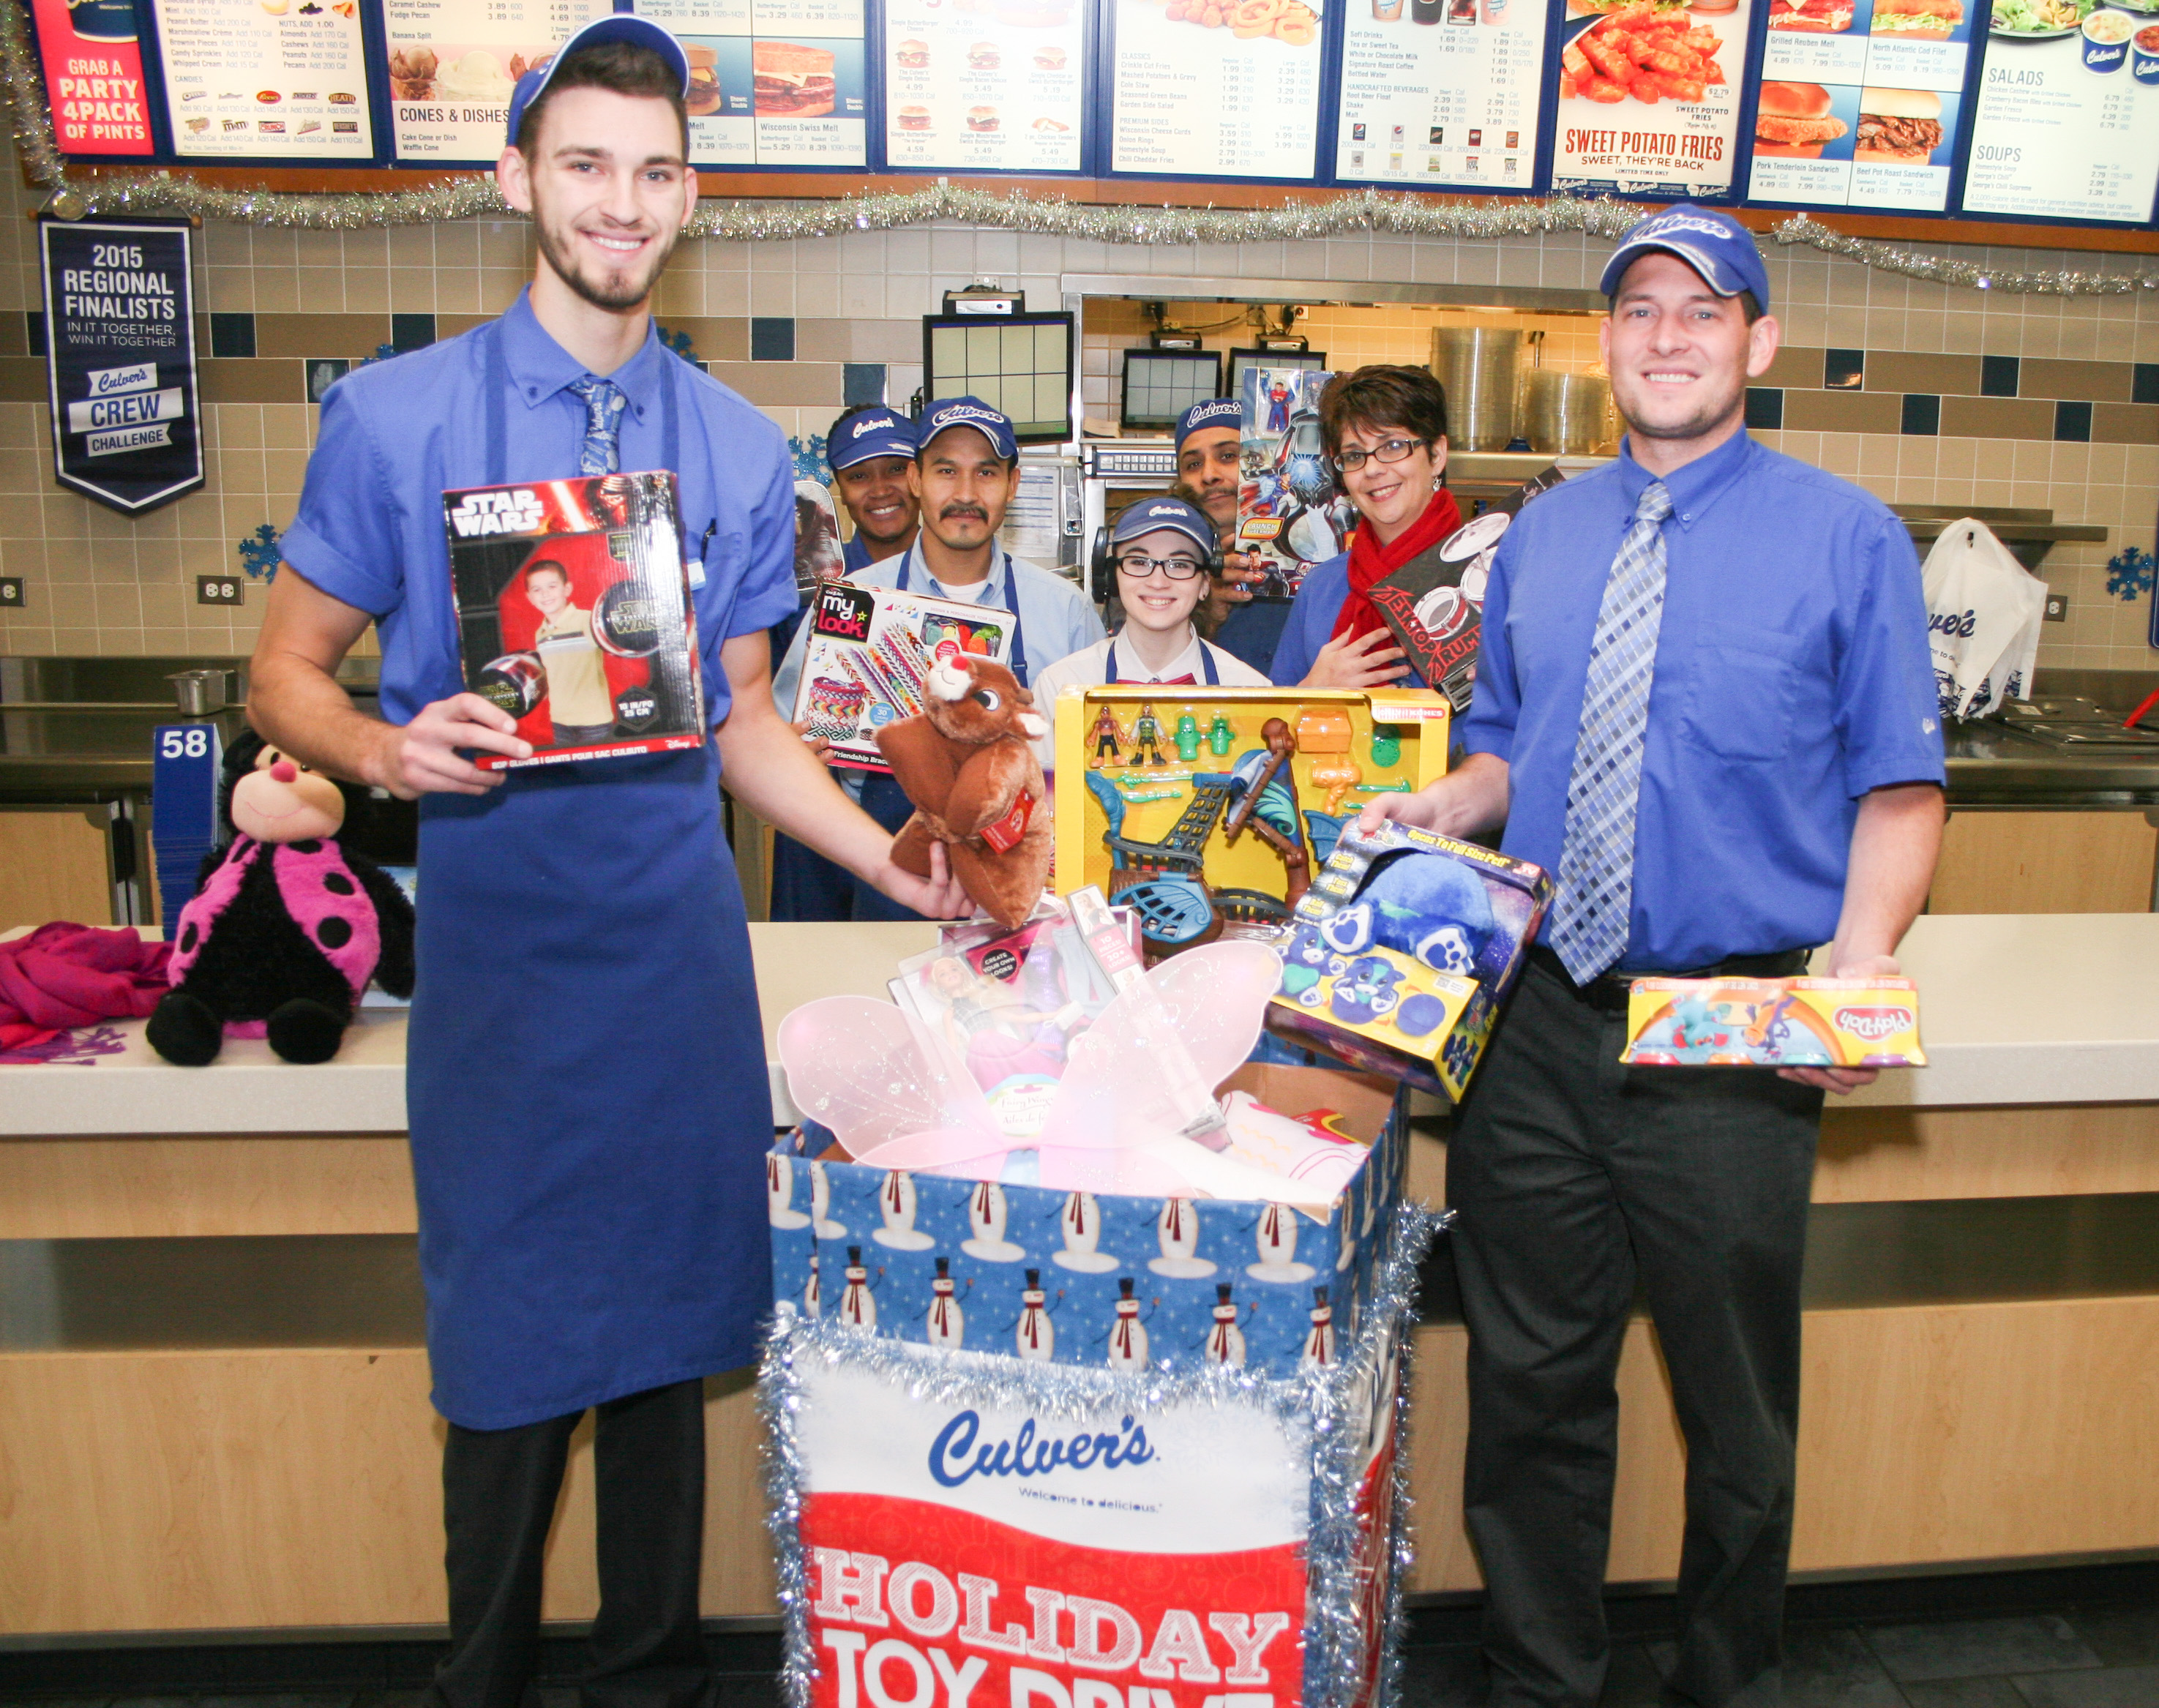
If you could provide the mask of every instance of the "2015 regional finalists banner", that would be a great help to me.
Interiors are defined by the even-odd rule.
[[[39,225],[48,349],[48,380],[57,476],[61,483],[127,515],[141,515],[204,484],[192,308],[189,225],[115,220],[45,220]]]
[[[1557,85],[1553,189],[1602,191],[1679,199],[1701,199],[1728,193],[1733,180],[1742,77],[1753,0],[1696,0],[1690,5],[1651,4],[1649,0],[1569,0]]]

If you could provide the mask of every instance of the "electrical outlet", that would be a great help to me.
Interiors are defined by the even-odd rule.
[[[243,603],[244,579],[238,576],[197,576],[197,603],[205,605],[238,607]]]
[[[2068,611],[2068,601],[2064,594],[2049,593],[2045,599],[2043,620],[2048,623],[2065,622]]]
[[[27,603],[24,583],[21,577],[0,577],[0,608],[14,609],[26,608]]]

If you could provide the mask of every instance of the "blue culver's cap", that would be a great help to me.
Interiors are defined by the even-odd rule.
[[[1727,214],[1690,204],[1678,204],[1667,209],[1637,224],[1624,235],[1602,272],[1599,289],[1608,298],[1615,294],[1628,265],[1644,252],[1662,251],[1675,255],[1696,271],[1718,296],[1730,298],[1750,291],[1764,313],[1771,305],[1765,265],[1753,236]]]
[[[915,453],[917,440],[914,424],[888,408],[857,414],[836,424],[828,438],[826,454],[827,465],[835,471],[873,458],[892,456],[912,459]]]
[[[1132,502],[1121,513],[1111,533],[1111,546],[1122,545],[1158,530],[1173,530],[1186,535],[1199,546],[1203,558],[1211,556],[1215,547],[1216,531],[1205,516],[1189,503],[1170,496]]]
[[[1180,450],[1184,441],[1194,432],[1211,427],[1225,427],[1241,431],[1242,419],[1241,406],[1237,399],[1215,398],[1193,404],[1184,411],[1179,419],[1175,433],[1176,446]]]
[[[673,34],[652,20],[626,13],[615,13],[596,18],[572,34],[541,69],[527,72],[517,80],[509,106],[506,143],[514,147],[524,112],[546,88],[555,70],[572,51],[582,47],[608,42],[625,42],[649,48],[660,54],[680,79],[686,98],[691,71],[686,54]]]
[[[924,452],[940,434],[954,427],[973,427],[987,437],[997,454],[1007,462],[1017,458],[1017,445],[1012,424],[1007,417],[970,395],[930,402],[919,419],[917,429],[919,448]]]

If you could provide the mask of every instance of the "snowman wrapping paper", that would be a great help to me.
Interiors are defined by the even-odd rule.
[[[1277,1375],[1326,1359],[1332,1342],[1356,1334],[1400,1197],[1406,1154],[1403,1113],[1393,1085],[1327,1069],[1250,1066],[1231,1082],[1273,1105],[1328,1111],[1337,1131],[1371,1147],[1323,1220],[1280,1203],[1075,1191],[879,1168],[809,1152],[829,1142],[812,1126],[787,1136],[767,1158],[776,1305],[781,1315],[834,1320],[876,1338],[1023,1359],[1127,1370],[1192,1369],[1220,1362]]]

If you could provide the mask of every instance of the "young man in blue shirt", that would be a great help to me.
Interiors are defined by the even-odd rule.
[[[1782,1604],[1793,1518],[1803,1245],[1822,1095],[1871,1080],[1873,1069],[1622,1069],[1628,981],[1657,972],[1797,973],[1819,944],[1832,974],[1893,973],[1895,949],[1927,894],[1942,826],[1944,769],[1917,562],[1903,525],[1869,494],[1753,443],[1743,429],[1743,391],[1777,349],[1765,272],[1752,238],[1727,215],[1680,205],[1637,225],[1607,266],[1600,343],[1628,434],[1618,463],[1544,494],[1508,531],[1490,577],[1465,763],[1426,790],[1368,807],[1366,822],[1392,816],[1458,836],[1505,824],[1504,849],[1553,872],[1559,888],[1530,965],[1453,1125],[1447,1194],[1462,1219],[1452,1240],[1472,1350],[1465,1514],[1489,1585],[1484,1639],[1495,1708],[1594,1708],[1609,1654],[1602,1607],[1615,1459],[1617,1358],[1638,1284],[1655,1321],[1689,1453],[1676,1649],[1665,1700],[1700,1708],[1763,1708],[1778,1700]]]
[[[532,215],[541,256],[531,287],[498,322],[355,375],[331,391],[253,659],[250,717],[267,738],[322,769],[421,801],[417,981],[407,1033],[407,1102],[434,1403],[447,1421],[443,1485],[450,1645],[427,1695],[440,1708],[520,1708],[531,1692],[546,1546],[575,1426],[593,1409],[600,1603],[582,1700],[608,1708],[692,1708],[712,1691],[697,1616],[705,1470],[703,1376],[749,1363],[770,1293],[761,1172],[773,1126],[742,900],[719,819],[719,778],[760,813],[913,908],[956,914],[959,893],[893,867],[888,836],[847,802],[771,704],[767,627],[795,606],[792,468],[776,427],[660,343],[648,310],[652,287],[696,204],[696,179],[686,163],[686,54],[660,25],[619,13],[594,20],[515,89],[498,178],[508,201]],[[474,755],[530,756],[510,717],[463,684],[441,502],[445,489],[673,469],[712,739],[694,751],[487,772]],[[381,721],[359,713],[334,671],[372,620],[381,633]]]

